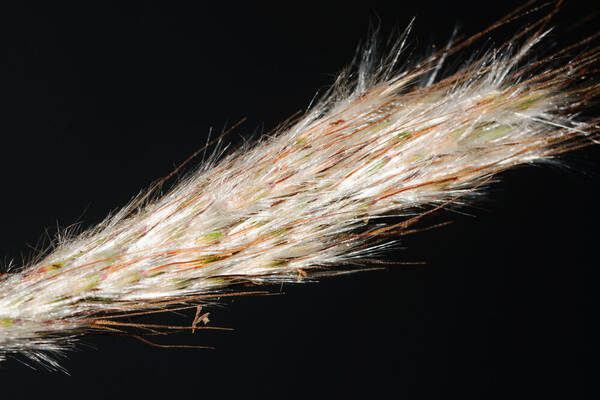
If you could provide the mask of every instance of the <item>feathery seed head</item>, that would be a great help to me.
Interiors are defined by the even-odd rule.
[[[356,264],[390,245],[390,234],[405,229],[420,218],[409,216],[443,205],[473,191],[493,175],[512,166],[533,162],[591,143],[598,129],[596,120],[580,121],[578,112],[598,93],[595,72],[600,54],[597,46],[571,57],[574,46],[542,59],[532,57],[533,48],[545,37],[543,19],[518,34],[510,42],[442,76],[442,64],[476,39],[470,38],[454,43],[411,67],[397,67],[406,45],[402,37],[393,52],[383,61],[376,61],[373,47],[366,48],[357,69],[343,72],[325,97],[300,118],[282,128],[276,135],[262,138],[254,145],[209,161],[155,202],[135,201],[96,228],[61,243],[51,254],[18,272],[0,276],[0,355],[17,352],[52,364],[46,353],[67,348],[82,332],[115,329],[121,325],[111,320],[120,315],[160,309],[179,303],[197,303],[218,294],[231,293],[237,282],[265,283],[294,282],[323,275],[344,264]],[[378,221],[388,215],[405,216],[404,222],[390,226]]]

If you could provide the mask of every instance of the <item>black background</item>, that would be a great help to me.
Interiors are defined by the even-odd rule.
[[[591,399],[591,365],[592,279],[597,247],[596,228],[600,218],[595,195],[600,181],[599,149],[591,148],[562,157],[563,166],[522,167],[503,174],[481,202],[456,212],[443,212],[428,222],[454,221],[449,226],[403,238],[402,247],[390,253],[389,260],[426,261],[425,265],[391,267],[384,271],[360,273],[304,285],[284,285],[282,296],[239,298],[210,309],[214,324],[235,328],[235,332],[176,335],[161,339],[161,343],[215,345],[217,350],[163,350],[123,337],[91,337],[61,362],[71,375],[32,370],[12,359],[0,366],[0,397],[32,399],[34,394],[86,399],[167,396],[171,398],[249,398],[344,397],[432,399],[445,398],[540,398],[551,395]],[[368,35],[369,25],[379,25],[383,39],[417,15],[411,45],[422,55],[434,44],[443,45],[458,22],[462,33],[476,33],[516,7],[520,2],[443,1],[399,2],[331,3],[281,2],[277,5],[130,3],[97,2],[83,6],[49,4],[2,8],[0,44],[0,168],[1,174],[0,249],[5,265],[13,258],[18,265],[44,234],[80,221],[83,228],[98,222],[166,173],[204,143],[210,127],[218,131],[245,116],[249,119],[229,138],[232,142],[267,130],[308,104],[317,90],[326,88],[337,72],[352,59],[356,45]],[[571,0],[556,21],[561,28],[548,41],[571,41],[595,30],[596,20],[579,27],[571,24],[598,11],[593,6]],[[163,316],[165,322],[189,323],[193,315]]]

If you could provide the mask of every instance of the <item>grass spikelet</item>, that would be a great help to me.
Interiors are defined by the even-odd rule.
[[[417,62],[402,65],[409,28],[384,58],[377,58],[374,44],[364,46],[356,63],[341,73],[327,93],[304,114],[282,125],[274,135],[261,137],[258,142],[228,153],[217,146],[211,157],[162,197],[155,197],[156,186],[92,230],[62,240],[51,253],[19,270],[0,276],[0,356],[15,353],[56,366],[48,354],[70,348],[81,334],[99,332],[133,335],[145,341],[140,332],[172,331],[214,328],[200,306],[217,297],[264,293],[241,285],[295,282],[355,270],[393,244],[394,237],[410,230],[420,219],[446,205],[472,197],[497,173],[517,165],[542,161],[562,153],[595,143],[599,120],[580,116],[598,95],[597,71],[600,52],[595,36],[546,55],[539,48],[550,31],[549,22],[554,10],[515,34],[508,42],[471,58],[453,70],[444,67],[451,60],[463,60],[467,51],[497,28],[518,20],[532,11],[518,10],[483,32],[466,38],[455,37],[445,48]],[[125,322],[122,318],[187,307],[198,307],[192,326],[166,326]],[[404,217],[400,223],[387,223],[389,216]]]

